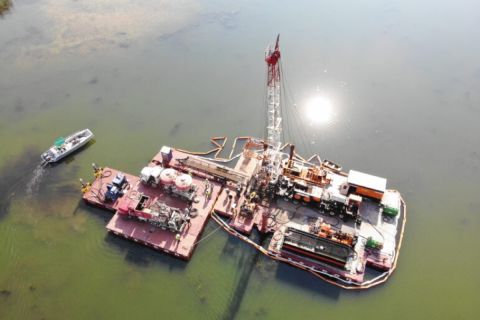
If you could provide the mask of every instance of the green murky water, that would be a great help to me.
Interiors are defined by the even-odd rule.
[[[478,249],[480,222],[478,189],[480,158],[480,44],[474,36],[480,28],[480,6],[477,1],[262,1],[237,1],[13,0],[13,7],[0,18],[0,319],[134,319],[138,318],[213,319],[328,319],[479,319],[478,303],[480,256]],[[80,201],[78,177],[91,178],[91,161],[136,173],[164,143],[190,149],[207,149],[209,136],[261,135],[263,131],[265,69],[262,50],[280,32],[284,69],[290,91],[286,138],[295,142],[302,153],[316,153],[349,167],[389,178],[389,185],[402,191],[409,208],[407,231],[397,273],[386,285],[367,291],[354,293],[337,290],[300,271],[265,259],[219,230],[199,245],[193,259],[187,264],[106,234],[104,227],[110,213],[85,207]],[[96,133],[96,142],[62,164],[43,171],[36,169],[38,155],[57,137],[88,126]],[[312,97],[321,95],[331,100],[332,116],[330,122],[312,122],[301,111]],[[204,234],[214,231],[217,225],[210,223]],[[292,103],[296,103],[300,114],[293,113]]]

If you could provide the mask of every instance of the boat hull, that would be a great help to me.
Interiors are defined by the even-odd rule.
[[[69,142],[67,145],[60,148],[56,147],[55,145],[50,147],[47,151],[42,154],[41,157],[42,161],[46,164],[52,164],[57,162],[63,159],[69,155],[84,147],[86,145],[95,137],[92,131],[88,129],[84,129],[74,133],[66,138],[65,141],[73,141],[77,138],[77,143]]]

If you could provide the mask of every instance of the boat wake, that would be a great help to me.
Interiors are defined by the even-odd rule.
[[[46,167],[41,164],[38,164],[32,172],[30,180],[27,182],[25,190],[26,196],[30,197],[37,193],[39,189],[42,179],[46,171]]]

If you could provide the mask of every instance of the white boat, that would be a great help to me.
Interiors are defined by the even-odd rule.
[[[86,145],[94,136],[94,135],[90,129],[84,129],[79,131],[72,134],[65,138],[61,137],[55,140],[54,144],[45,152],[40,156],[45,164],[58,162],[58,161],[77,150]]]

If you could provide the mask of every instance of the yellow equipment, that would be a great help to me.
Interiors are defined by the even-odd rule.
[[[80,178],[80,182],[82,186],[81,188],[81,192],[84,194],[90,190],[91,186],[92,186],[90,182],[84,182],[83,179]]]

